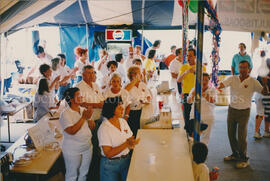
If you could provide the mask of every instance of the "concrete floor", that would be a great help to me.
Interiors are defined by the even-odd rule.
[[[253,102],[250,117],[248,128],[248,138],[247,136],[248,144],[248,153],[250,165],[248,168],[242,169],[237,169],[235,166],[236,162],[224,162],[223,160],[224,156],[231,155],[231,150],[227,134],[227,125],[226,121],[227,117],[227,106],[216,106],[215,115],[215,123],[212,129],[209,146],[209,151],[207,163],[209,169],[215,166],[220,167],[220,174],[219,181],[235,181],[233,180],[242,181],[265,181],[270,180],[270,155],[269,157],[270,149],[270,138],[264,138],[260,140],[255,141],[253,137],[255,126],[256,106]],[[261,128],[261,134],[264,130],[264,123],[262,123]]]

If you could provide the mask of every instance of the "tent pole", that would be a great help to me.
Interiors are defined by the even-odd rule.
[[[89,39],[88,41],[89,37],[89,33],[88,30],[89,32],[88,25],[86,22],[86,35],[87,47],[88,51],[89,49]],[[88,61],[89,59],[89,52],[88,54]],[[90,61],[89,60],[89,62],[90,62]]]
[[[204,23],[204,1],[206,0],[200,0],[202,1],[198,1],[198,9],[197,28],[197,52],[196,71],[195,91],[195,106],[194,113],[195,117],[194,132],[194,138],[195,142],[199,142],[200,140],[200,131],[201,111],[201,98],[202,86],[201,88],[202,82],[202,67],[203,47],[203,43]]]
[[[183,0],[182,15],[182,59],[185,64],[187,61],[187,49],[188,33],[188,2],[189,4],[188,0]]]
[[[144,25],[142,25],[142,30],[141,37],[142,35],[141,42],[141,52],[143,50],[144,40],[144,34],[143,36],[144,30]]]
[[[0,71],[1,75],[0,73],[1,77],[1,87],[0,91],[1,89],[0,96],[1,98],[3,95],[3,93],[4,89],[3,91],[4,85],[4,78],[2,70],[4,69],[0,68]],[[1,46],[0,48],[0,52],[1,58],[0,56],[1,60],[1,67],[4,66],[4,57]],[[4,33],[2,33],[0,37],[0,46],[2,42],[2,40],[3,36],[4,38]]]

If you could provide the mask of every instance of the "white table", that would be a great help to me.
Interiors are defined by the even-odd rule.
[[[166,130],[162,129],[142,129],[138,131],[137,137],[141,138],[140,142],[135,148],[132,156],[128,174],[127,181],[192,181],[194,180],[193,176],[192,163],[189,151],[189,146],[186,135],[185,131],[181,127],[176,129],[170,129]],[[155,163],[150,165],[149,161],[149,154],[155,154]]]

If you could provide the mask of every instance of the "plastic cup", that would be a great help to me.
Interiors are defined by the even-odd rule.
[[[150,165],[155,164],[156,156],[152,153],[150,153],[149,156],[148,160]]]

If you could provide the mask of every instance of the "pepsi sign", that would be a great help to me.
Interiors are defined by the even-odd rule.
[[[114,29],[106,29],[106,41],[131,41],[132,39],[132,30],[128,30]]]

